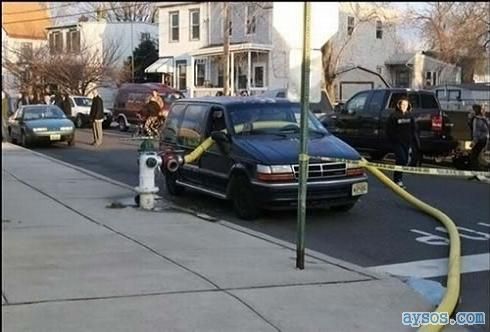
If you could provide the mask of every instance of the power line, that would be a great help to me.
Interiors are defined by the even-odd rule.
[[[60,8],[71,6],[73,6],[72,2],[68,4],[60,5],[61,6],[48,7],[40,9],[24,11],[10,12],[3,13],[4,16],[11,15],[22,14],[26,13],[39,12],[47,10],[59,9]]]
[[[108,8],[98,9],[82,12],[81,12],[74,14],[62,15],[54,16],[47,18],[31,19],[15,21],[8,22],[2,23],[3,25],[19,23],[23,23],[48,20],[60,18],[72,17],[87,14],[91,14],[99,12],[104,12],[111,11],[117,9],[122,9],[134,7],[139,5],[142,3],[137,3],[133,4],[124,6]],[[131,21],[126,21],[129,22]]]

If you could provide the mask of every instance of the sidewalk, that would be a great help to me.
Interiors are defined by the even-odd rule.
[[[130,202],[134,194],[129,187],[106,178],[8,143],[2,144],[2,331],[17,331],[316,331],[415,331],[401,324],[401,313],[405,311],[430,311],[431,307],[416,293],[400,281],[321,254],[309,252],[303,272],[295,268],[295,246],[223,221],[210,222],[170,207],[159,212],[144,212],[131,207],[117,209],[108,207],[112,202],[123,201]]]

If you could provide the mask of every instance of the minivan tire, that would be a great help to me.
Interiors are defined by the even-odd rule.
[[[184,192],[185,188],[181,186],[176,183],[177,178],[176,173],[172,173],[166,170],[164,171],[165,179],[165,183],[166,189],[169,194],[173,196],[178,196],[182,194]]]
[[[120,131],[124,132],[128,130],[128,127],[127,127],[125,119],[123,117],[119,117],[118,121],[119,129]]]
[[[246,176],[242,175],[235,175],[232,179],[230,185],[231,197],[233,204],[234,209],[238,217],[245,220],[253,220],[258,218],[261,211],[255,198],[254,192],[249,180]]]

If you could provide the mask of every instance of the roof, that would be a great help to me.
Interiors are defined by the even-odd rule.
[[[394,54],[388,58],[385,62],[386,65],[404,65],[408,63],[415,55],[417,53],[412,52],[410,53],[400,53]]]
[[[163,57],[158,59],[144,70],[146,74],[147,73],[172,73],[173,71],[173,57]]]
[[[283,98],[270,98],[262,97],[258,96],[249,96],[245,97],[239,96],[232,96],[204,97],[192,98],[180,99],[174,103],[189,102],[200,102],[213,103],[220,104],[226,106],[236,105],[255,104],[259,103],[262,104],[299,104],[294,102],[289,101]]]
[[[44,4],[39,2],[2,2],[2,26],[9,37],[31,39],[46,39],[46,27],[53,25],[48,11]]]

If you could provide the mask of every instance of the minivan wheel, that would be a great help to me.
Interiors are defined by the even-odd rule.
[[[234,209],[238,217],[245,220],[253,220],[257,218],[260,214],[260,209],[254,195],[252,187],[249,181],[244,175],[239,175],[232,178],[231,185],[231,193]]]
[[[119,126],[119,130],[123,132],[127,131],[128,127],[126,125],[125,119],[123,117],[119,117],[118,124]]]
[[[178,196],[182,194],[184,192],[185,188],[181,186],[176,183],[177,178],[177,174],[176,173],[172,173],[168,171],[164,172],[165,177],[165,181],[166,189],[169,194],[174,196]]]
[[[82,128],[84,123],[83,120],[82,116],[80,114],[78,115],[77,116],[75,120],[75,124],[76,128]]]

